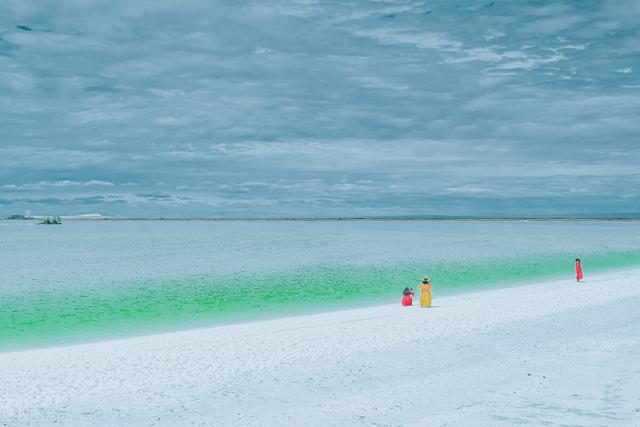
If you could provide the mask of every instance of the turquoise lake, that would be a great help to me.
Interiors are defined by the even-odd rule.
[[[2,268],[0,279],[0,349],[16,349],[118,337],[384,303],[399,303],[404,286],[416,287],[425,273],[433,277],[435,299],[444,295],[558,278],[572,279],[574,258],[582,258],[587,281],[590,273],[610,269],[640,266],[640,222],[582,221],[571,222],[503,221],[291,221],[69,221],[57,226],[41,226],[28,221],[0,221],[0,249]]]

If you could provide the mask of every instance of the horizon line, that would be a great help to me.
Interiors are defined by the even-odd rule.
[[[85,217],[73,215],[56,215],[67,221],[222,221],[317,221],[386,221],[390,222],[409,221],[640,221],[640,216],[601,216],[524,216],[520,217],[480,216],[409,216],[405,217],[397,216],[329,216],[307,217],[288,216],[276,217],[249,216],[243,217],[167,217],[163,216],[157,217],[129,217],[89,216]],[[21,219],[7,217],[3,220],[35,220],[47,217],[38,215]]]

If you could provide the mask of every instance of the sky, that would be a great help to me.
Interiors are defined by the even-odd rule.
[[[86,0],[0,1],[0,214],[63,215],[94,213],[113,216],[532,216],[640,215],[640,2],[633,0],[526,1],[300,0],[242,1],[189,0],[111,0],[105,3]]]

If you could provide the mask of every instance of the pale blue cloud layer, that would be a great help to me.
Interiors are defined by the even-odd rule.
[[[203,0],[90,2],[85,0],[51,1],[4,0],[0,5],[0,213],[70,214],[92,212],[132,216],[305,215],[568,215],[640,214],[640,2],[631,0],[573,1],[348,1],[280,0],[260,2],[234,2]]]

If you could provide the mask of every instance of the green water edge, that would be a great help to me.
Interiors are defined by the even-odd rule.
[[[5,351],[137,335],[203,326],[208,326],[328,310],[395,302],[401,300],[401,290],[406,286],[417,286],[425,272],[433,278],[435,296],[466,292],[572,276],[574,257],[566,254],[547,254],[520,260],[501,260],[458,263],[420,264],[415,263],[397,266],[314,267],[286,273],[274,273],[251,278],[238,276],[223,277],[207,276],[168,280],[158,283],[141,280],[110,288],[106,286],[89,294],[69,292],[43,291],[34,294],[0,295],[0,349]],[[587,274],[612,269],[620,269],[640,265],[640,251],[611,251],[604,253],[593,253],[583,257]]]

